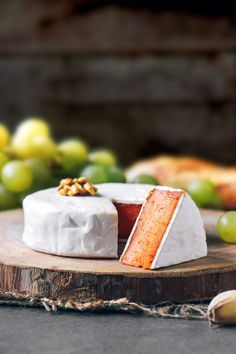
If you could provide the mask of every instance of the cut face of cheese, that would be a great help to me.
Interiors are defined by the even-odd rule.
[[[100,184],[96,186],[98,190],[99,195],[108,198],[112,201],[116,208],[118,213],[118,235],[119,239],[127,239],[130,234],[138,216],[140,212],[142,206],[148,194],[154,187],[153,185],[142,184],[106,183],[104,184]]]
[[[148,193],[155,187],[154,185],[146,184],[124,183],[105,183],[96,185],[98,190],[98,194],[104,197],[106,197],[113,201],[115,204],[142,205],[146,199]]]
[[[65,197],[60,195],[55,188],[52,188],[35,193],[25,198],[23,204],[25,219],[25,227],[23,237],[23,241],[33,249],[39,251],[62,256],[98,258],[116,258],[118,245],[118,218],[116,209],[112,202],[107,198],[101,197]]]
[[[124,264],[147,269],[154,269],[172,265],[203,257],[207,255],[206,237],[199,211],[195,204],[187,194],[181,190],[177,190],[165,187],[155,187],[149,194],[141,210],[127,243],[124,251],[121,257],[121,263]]]

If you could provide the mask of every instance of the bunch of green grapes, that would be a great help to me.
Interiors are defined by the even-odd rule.
[[[62,178],[85,176],[94,184],[109,182],[126,182],[124,171],[117,164],[117,157],[110,151],[106,149],[101,149],[90,152],[86,143],[80,139],[76,138],[69,138],[61,142],[56,143],[52,136],[50,128],[47,122],[40,118],[36,117],[32,117],[22,122],[17,128],[12,136],[5,125],[0,124],[0,210],[4,210],[14,208],[20,206],[24,197],[33,192],[50,187],[56,187]]]

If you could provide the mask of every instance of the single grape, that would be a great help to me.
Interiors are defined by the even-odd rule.
[[[109,177],[106,169],[104,166],[94,165],[89,165],[84,169],[82,170],[80,176],[86,177],[92,184],[96,184],[105,183],[109,181]]]
[[[9,143],[10,139],[10,135],[9,131],[5,125],[1,124],[0,125],[0,150],[2,149]]]
[[[15,135],[19,136],[19,137],[27,139],[28,138],[32,138],[36,136],[47,136],[47,138],[50,134],[50,130],[49,126],[47,122],[40,118],[34,117],[28,119],[23,121],[18,127],[16,131]]]
[[[199,207],[209,207],[214,204],[216,199],[217,199],[217,193],[218,193],[214,185],[210,180],[204,179],[199,179],[197,180],[191,181],[187,187],[187,191],[191,196],[192,198]]]
[[[219,234],[223,241],[230,243],[236,243],[236,211],[230,211],[226,213],[221,217],[219,219],[216,226],[218,234]]]
[[[12,147],[14,154],[18,157],[23,159],[31,157],[33,155],[32,138],[24,138],[24,136],[18,135],[14,135],[12,141]]]
[[[50,130],[48,124],[44,121],[38,118],[32,118],[22,122],[18,127],[13,137],[12,141],[12,145],[15,155],[20,158],[25,159],[31,157],[36,156],[44,158],[51,158],[52,155],[55,154],[56,148],[54,143],[50,137]]]
[[[9,160],[8,156],[4,153],[0,151],[0,180],[1,178],[1,172],[4,166]]]
[[[125,183],[126,182],[126,178],[123,170],[120,168],[116,166],[110,166],[106,168],[108,176],[109,182],[121,183]]]
[[[33,157],[39,157],[43,159],[49,159],[53,157],[55,155],[56,151],[56,146],[54,142],[50,137],[46,136],[40,136],[40,135],[27,138],[25,138],[20,135],[15,135],[13,139],[12,143],[14,151],[17,157],[24,159],[30,158]]]
[[[213,192],[212,200],[209,206],[210,207],[214,209],[221,209],[223,206],[223,201],[218,191],[216,190],[214,194]]]
[[[26,160],[25,163],[31,170],[32,171],[33,179],[34,183],[46,182],[51,180],[52,178],[52,174],[49,165],[44,161],[38,158],[33,158]]]
[[[31,186],[33,178],[32,173],[30,169],[25,163],[21,161],[15,160],[16,161],[11,161],[9,162],[3,167],[2,172],[2,181],[4,185],[9,191],[17,193],[22,192],[26,190]]]
[[[139,175],[132,180],[132,183],[146,184],[157,185],[158,183],[157,179],[154,176],[146,174],[143,174]]]
[[[35,136],[32,142],[32,149],[33,155],[31,156],[35,156],[44,159],[48,160],[52,158],[56,153],[56,145],[53,140],[49,137],[45,136]]]
[[[111,151],[103,149],[99,150],[97,150],[89,154],[89,159],[92,163],[100,165],[109,166],[115,166],[117,163],[117,159],[115,155]]]
[[[0,210],[4,210],[16,208],[18,206],[19,202],[17,194],[15,194],[7,190],[3,184],[0,184]]]
[[[68,139],[58,145],[59,158],[59,162],[62,166],[65,172],[69,172],[77,167],[88,159],[88,149],[85,143],[78,139]]]

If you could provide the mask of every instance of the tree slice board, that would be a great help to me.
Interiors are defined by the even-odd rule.
[[[36,252],[27,247],[21,240],[23,225],[23,212],[18,210],[0,213],[0,287],[2,291],[39,297],[45,297],[65,300],[70,299],[85,302],[97,299],[109,300],[126,297],[131,301],[141,302],[145,304],[152,304],[164,301],[176,301],[205,300],[210,299],[218,293],[225,290],[236,288],[236,245],[225,244],[216,237],[209,237],[209,253],[206,258],[155,271],[150,271],[121,265],[118,260],[94,260],[60,257]]]

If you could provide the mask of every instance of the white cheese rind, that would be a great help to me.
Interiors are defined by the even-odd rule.
[[[170,223],[163,238],[155,258],[153,261],[151,268],[155,269],[169,266],[185,262],[204,257],[207,255],[206,235],[199,210],[188,194],[185,194],[180,200],[173,215]]]
[[[143,204],[148,194],[155,186],[153,185],[144,184],[124,183],[103,183],[105,184],[100,184],[96,185],[96,186],[98,190],[98,194],[104,197],[106,197],[113,201],[114,203],[133,204]]]
[[[118,218],[116,209],[109,199],[101,197],[65,197],[60,195],[54,188],[35,193],[25,198],[23,205],[25,217],[25,227],[23,235],[23,241],[33,249],[42,252],[63,256],[93,258],[116,258],[118,245]]]

